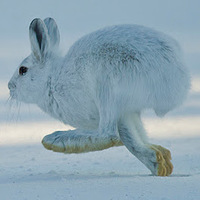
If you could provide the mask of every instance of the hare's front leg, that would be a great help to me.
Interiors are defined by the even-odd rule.
[[[147,134],[145,129],[144,128],[143,124],[141,120],[140,113],[134,113],[133,116],[133,120],[136,127],[136,129],[142,141],[157,153],[157,160],[159,160],[160,164],[160,166],[158,170],[158,174],[164,174],[169,175],[171,174],[173,170],[173,166],[171,162],[171,152],[167,149],[159,145],[151,144],[148,143]],[[162,168],[166,168],[166,170],[164,169]],[[161,156],[158,155],[162,154],[161,155]]]
[[[134,114],[130,114],[123,117],[120,121],[118,125],[119,132],[120,138],[129,151],[132,153],[142,162],[149,168],[154,175],[163,176],[167,176],[171,174],[173,169],[173,166],[170,160],[171,160],[171,156],[170,151],[162,147],[163,146],[149,144],[147,141],[146,134],[144,129],[139,115],[135,113]]]

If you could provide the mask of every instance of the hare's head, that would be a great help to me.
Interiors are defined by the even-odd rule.
[[[11,79],[8,84],[10,90],[10,94],[12,98],[29,103],[36,103],[43,97],[44,93],[48,86],[48,81],[51,68],[53,62],[55,62],[56,57],[60,38],[59,33],[57,26],[55,22],[52,18],[47,18],[43,21],[40,19],[34,19],[31,23],[29,29],[29,33],[32,53],[27,58],[23,60]]]

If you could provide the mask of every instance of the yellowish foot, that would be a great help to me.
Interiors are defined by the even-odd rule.
[[[87,135],[75,135],[71,130],[71,135],[70,133],[62,132],[56,132],[46,136],[43,138],[42,143],[45,148],[49,150],[52,150],[56,152],[69,153],[80,153],[94,151],[98,151],[109,148],[115,146],[121,146],[122,144],[118,137],[112,136],[110,136],[102,138],[97,136]]]
[[[169,176],[172,172],[173,170],[173,166],[170,160],[171,160],[171,154],[169,150],[159,145],[151,145],[150,148],[154,150],[156,153],[157,161],[158,165],[158,169],[157,174],[159,176]]]

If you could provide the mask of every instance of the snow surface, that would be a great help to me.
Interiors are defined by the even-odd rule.
[[[123,1],[106,0],[98,1],[87,0],[83,1],[59,1],[47,0],[41,1],[37,0],[30,2],[23,0],[15,1],[1,0],[0,25],[1,29],[0,42],[0,143],[0,200],[94,200],[172,200],[200,200],[200,60],[200,14],[199,10],[200,4],[198,0],[185,1],[183,0],[165,1],[154,0],[147,2],[127,0]],[[144,113],[143,118],[151,142],[166,147],[171,150],[174,167],[174,173],[169,177],[156,177],[151,175],[149,170],[123,147],[117,147],[102,151],[83,154],[73,154],[67,155],[45,150],[40,142],[44,136],[57,130],[66,130],[70,128],[44,114],[36,106],[8,101],[9,93],[6,85],[19,63],[30,51],[28,37],[28,25],[34,17],[44,18],[50,15],[56,19],[61,32],[61,46],[65,51],[79,36],[107,25],[125,23],[135,23],[149,26],[170,34],[179,41],[185,52],[186,62],[190,69],[192,77],[192,89],[184,105],[170,113],[164,119],[158,119],[150,110]]]

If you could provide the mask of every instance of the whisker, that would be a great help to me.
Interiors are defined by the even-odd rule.
[[[15,99],[14,99],[10,96],[6,102],[6,105],[8,105],[8,118],[7,116],[8,120],[6,121],[11,121],[9,122],[14,121],[15,121],[16,117],[15,119],[16,108],[18,107],[18,101]]]
[[[18,107],[17,118],[17,122],[21,120],[20,115],[21,102],[18,102]]]
[[[28,116],[31,116],[31,111],[30,106],[31,105],[27,104],[28,110]]]
[[[12,98],[10,95],[5,102],[5,106],[8,111],[7,113],[6,120],[8,122],[10,122],[10,118],[9,120],[11,114],[12,104]]]
[[[10,103],[10,102],[12,98],[13,97],[9,96],[6,101],[5,104],[5,105],[9,105],[7,104]]]

